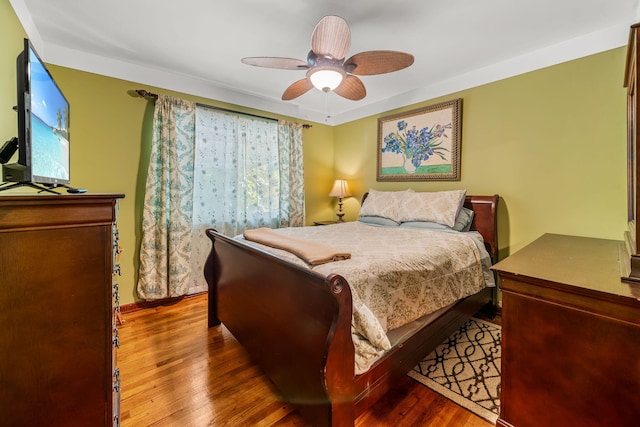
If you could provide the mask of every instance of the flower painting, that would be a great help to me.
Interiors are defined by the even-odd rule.
[[[428,107],[379,119],[378,124],[378,162],[377,181],[428,180],[460,180],[461,98]]]

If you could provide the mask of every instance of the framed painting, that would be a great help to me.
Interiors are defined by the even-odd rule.
[[[377,181],[411,181],[415,180],[434,181],[460,181],[461,117],[462,99],[456,99],[423,108],[378,119]]]

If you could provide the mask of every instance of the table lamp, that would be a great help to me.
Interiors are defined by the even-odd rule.
[[[335,181],[333,187],[328,195],[331,197],[338,197],[338,204],[339,208],[336,214],[338,218],[337,221],[339,222],[343,222],[344,213],[342,210],[343,201],[342,201],[344,197],[349,197],[352,195],[349,189],[347,181],[339,179]]]

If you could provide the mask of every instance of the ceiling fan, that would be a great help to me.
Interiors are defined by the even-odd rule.
[[[345,60],[346,55],[350,46],[350,29],[345,20],[341,17],[330,15],[322,18],[313,30],[311,41],[311,48],[306,61],[282,57],[249,57],[241,59],[243,63],[255,66],[291,70],[307,70],[306,77],[291,84],[282,95],[282,100],[288,101],[298,97],[315,87],[325,92],[332,91],[346,99],[355,100],[362,100],[366,95],[366,90],[362,81],[356,76],[382,74],[401,70],[413,64],[414,60],[413,55],[401,52],[386,50],[367,51],[356,54]]]

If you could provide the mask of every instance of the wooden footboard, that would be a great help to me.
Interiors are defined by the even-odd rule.
[[[285,262],[263,251],[248,247],[209,228],[207,234],[214,244],[205,267],[205,277],[209,285],[209,326],[223,323],[248,352],[254,362],[269,376],[286,400],[295,404],[307,420],[313,420],[313,425],[322,426],[354,425],[354,350],[351,334],[352,301],[349,286],[341,276],[333,275],[326,278],[312,271]]]

